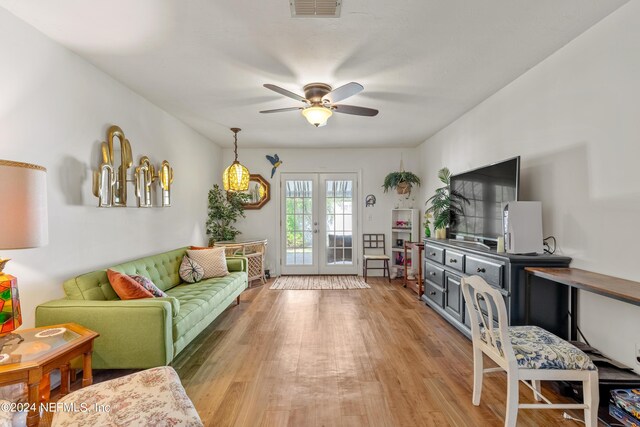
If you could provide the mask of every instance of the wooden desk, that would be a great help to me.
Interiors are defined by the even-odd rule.
[[[570,301],[571,310],[570,325],[570,340],[577,340],[578,313],[577,306],[577,290],[583,290],[636,305],[640,305],[640,282],[631,281],[575,268],[554,268],[528,267],[524,269],[526,274],[525,289],[526,294],[525,321],[529,325],[530,315],[530,309],[531,277],[537,277],[565,285],[570,287],[571,294]]]
[[[424,243],[420,242],[405,242],[404,247],[404,287],[410,286],[412,290],[418,293],[418,297],[420,300],[423,293],[424,293],[423,289],[422,270],[422,255],[424,248]],[[418,272],[416,282],[407,280],[408,272],[408,267],[407,263],[408,257],[408,251],[413,249],[417,249],[418,253],[417,260],[412,259],[412,268],[415,268],[416,261],[418,265]]]
[[[92,375],[91,358],[93,346],[93,341],[100,334],[73,323],[27,329],[20,329],[13,332],[23,337],[23,341],[15,340],[4,345],[0,352],[0,385],[6,385],[20,383],[28,383],[28,400],[30,409],[27,418],[27,425],[31,427],[39,424],[40,415],[39,386],[41,379],[55,369],[60,369],[61,375],[60,395],[65,395],[69,393],[70,383],[69,370],[71,361],[78,357],[83,356],[83,374],[82,387],[91,385],[93,380]],[[64,331],[56,335],[42,336],[41,333],[55,328],[64,328]]]

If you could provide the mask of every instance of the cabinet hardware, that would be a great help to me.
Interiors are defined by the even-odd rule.
[[[432,276],[436,276],[436,273],[432,271],[428,273]]]
[[[429,255],[435,257],[436,256],[436,252],[430,252]]]
[[[484,268],[478,267],[477,270],[478,273],[485,273],[486,271],[486,269]]]
[[[457,259],[453,258],[450,258],[449,262],[452,263],[457,263]]]
[[[429,295],[435,296],[436,294],[436,292],[435,291],[431,291],[430,290]]]

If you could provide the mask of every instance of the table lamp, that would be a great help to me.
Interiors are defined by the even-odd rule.
[[[20,249],[44,246],[48,243],[47,202],[46,191],[46,168],[37,165],[0,159],[0,249]],[[19,335],[12,332],[22,324],[19,295],[18,291],[17,280],[14,276],[4,273],[3,269],[9,260],[0,258],[0,351],[7,342],[15,339],[24,340]]]

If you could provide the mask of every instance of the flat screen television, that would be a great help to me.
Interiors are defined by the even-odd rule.
[[[518,201],[519,186],[520,156],[451,176],[450,186],[468,199],[469,203],[462,203],[464,214],[456,217],[456,221],[450,225],[450,238],[463,238],[487,243],[496,242],[501,233],[502,227],[502,202]]]

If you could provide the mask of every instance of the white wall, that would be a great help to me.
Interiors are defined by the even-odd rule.
[[[363,214],[363,224],[359,233],[372,233],[383,232],[387,234],[387,243],[389,247],[391,210],[400,197],[394,192],[384,193],[382,187],[383,180],[388,173],[399,169],[401,154],[404,160],[405,170],[412,171],[417,174],[418,160],[415,155],[416,149],[254,149],[242,148],[241,134],[239,140],[239,160],[253,173],[262,174],[272,185],[272,200],[260,210],[246,211],[246,219],[239,221],[237,227],[243,234],[238,238],[268,238],[267,265],[272,271],[279,272],[279,259],[277,251],[277,243],[279,228],[276,208],[278,203],[276,189],[280,181],[280,172],[362,172],[361,193],[363,199],[357,201],[358,207]],[[271,179],[271,164],[264,156],[278,154],[283,163],[277,170],[276,175]],[[375,207],[364,208],[364,198],[367,194],[375,194],[377,201]],[[223,149],[223,166],[225,167],[233,161],[233,149]],[[415,207],[422,210],[423,204],[416,198]],[[309,132],[323,131],[310,127]]]
[[[517,155],[522,155],[521,187],[523,199],[543,201],[544,235],[556,235],[560,252],[573,257],[572,266],[620,277],[640,281],[637,246],[640,239],[640,190],[637,166],[640,155],[640,35],[640,2],[630,2],[430,139],[419,147],[425,181],[423,200],[438,184],[435,172],[445,164],[455,173]],[[580,326],[592,344],[607,354],[640,370],[634,359],[634,345],[640,342],[640,307],[582,292],[580,298]]]
[[[41,164],[48,169],[49,245],[41,248],[0,252],[1,257],[12,258],[5,271],[18,277],[25,327],[34,325],[34,309],[37,304],[63,295],[62,282],[75,275],[138,257],[173,249],[190,243],[201,244],[205,242],[204,225],[206,218],[207,191],[220,175],[220,149],[211,142],[69,51],[56,44],[0,7],[0,50],[2,57],[0,78],[0,158]],[[126,208],[98,209],[91,191],[91,172],[99,164],[98,148],[110,124],[118,124],[130,140],[135,162],[144,154],[157,164],[166,158],[174,166],[173,207],[148,209]],[[136,203],[131,196],[130,207]]]

